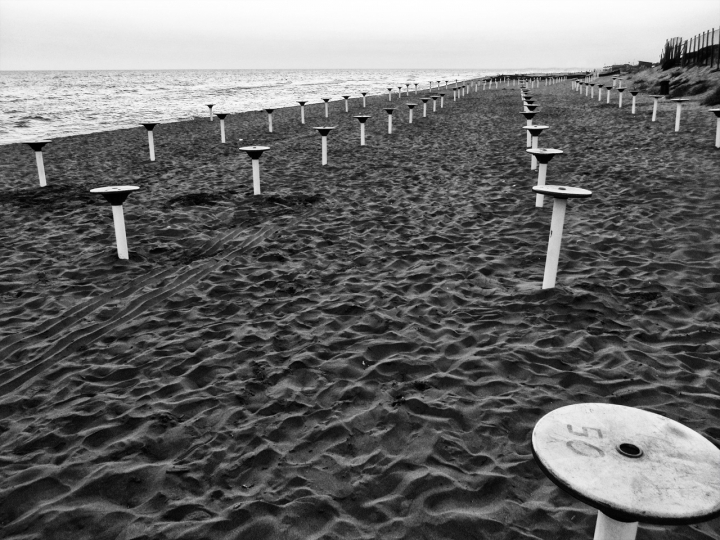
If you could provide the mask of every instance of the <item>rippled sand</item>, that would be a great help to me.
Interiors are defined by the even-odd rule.
[[[536,121],[550,126],[540,143],[566,152],[549,163],[548,182],[592,189],[593,198],[568,204],[557,289],[540,291],[552,204],[536,210],[518,90],[480,91],[453,104],[450,93],[443,111],[409,125],[404,104],[394,115],[395,134],[387,135],[386,95],[369,100],[368,147],[359,147],[359,124],[334,102],[327,122],[320,104],[307,109],[308,125],[300,126],[298,108],[276,110],[273,135],[266,133],[266,113],[237,114],[226,121],[229,144],[219,144],[219,123],[204,118],[155,128],[157,162],[149,163],[144,128],[55,140],[44,152],[49,188],[39,190],[32,151],[23,145],[0,148],[0,537],[70,539],[524,539],[591,538],[596,512],[555,488],[534,463],[529,446],[532,427],[543,414],[566,404],[597,401],[640,407],[678,420],[720,445],[720,212],[719,151],[713,147],[714,117],[693,103],[686,108],[682,133],[673,133],[673,106],[664,104],[657,124],[650,123],[650,99],[641,99],[638,115],[573,94],[568,83],[534,90],[542,109]],[[109,205],[87,191],[93,187],[124,184],[141,186],[124,204],[131,260],[117,260]],[[694,527],[641,526],[637,539],[720,539],[719,519]],[[271,146],[261,160],[263,196],[253,197],[249,158],[237,151],[237,142]],[[329,166],[320,166],[320,137],[309,125],[338,125],[329,138]],[[354,99],[350,114],[362,112]]]

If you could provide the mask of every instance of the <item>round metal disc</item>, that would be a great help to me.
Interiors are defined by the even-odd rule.
[[[671,419],[639,409],[617,405],[592,403],[573,405],[559,408],[540,419],[533,430],[532,447],[536,460],[545,473],[559,487],[616,520],[628,522],[637,521],[654,524],[687,524],[708,520],[720,515],[720,449],[695,431]]]
[[[94,188],[89,191],[92,193],[98,193],[129,192],[139,190],[139,186],[111,186],[107,187]]]
[[[566,186],[548,185],[543,186],[536,186],[532,188],[534,192],[551,196],[555,198],[561,198],[565,199],[572,198],[586,198],[592,195],[591,191],[580,188]]]

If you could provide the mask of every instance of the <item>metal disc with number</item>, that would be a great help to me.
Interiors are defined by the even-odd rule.
[[[532,448],[536,461],[548,477],[560,488],[618,521],[657,524],[688,524],[708,520],[720,515],[720,449],[695,431],[671,419],[639,409],[617,405],[592,403],[561,407],[540,419],[533,430]]]

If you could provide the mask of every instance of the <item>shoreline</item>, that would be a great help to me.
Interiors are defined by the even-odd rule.
[[[599,401],[638,407],[675,419],[720,445],[716,414],[719,407],[720,233],[711,225],[720,219],[720,185],[711,177],[720,160],[700,107],[688,106],[682,132],[675,134],[669,107],[652,125],[648,100],[640,102],[638,114],[577,95],[567,82],[534,89],[547,130],[539,143],[565,151],[548,165],[548,182],[592,189],[591,199],[569,202],[556,289],[540,290],[552,204],[536,210],[531,189],[538,179],[526,151],[518,88],[470,93],[423,121],[421,103],[410,126],[405,105],[393,114],[394,134],[387,135],[386,94],[369,100],[368,146],[359,147],[359,123],[333,101],[327,166],[320,165],[320,137],[311,127],[325,124],[321,102],[300,126],[297,108],[278,109],[270,135],[265,112],[242,113],[225,122],[229,141],[271,146],[261,159],[262,196],[252,196],[250,161],[231,142],[221,145],[218,122],[203,118],[158,126],[155,136],[157,162],[148,162],[146,133],[143,127],[58,139],[46,147],[47,190],[39,190],[32,150],[14,144],[3,149],[0,245],[0,294],[4,303],[0,347],[0,453],[4,464],[0,489],[11,503],[0,506],[0,535],[8,538],[85,530],[102,537],[227,538],[467,538],[470,530],[489,539],[590,537],[596,512],[554,487],[533,461],[528,440],[533,426],[546,412],[570,403]],[[113,183],[141,185],[124,206],[131,260],[117,260],[109,205],[88,190]],[[662,527],[669,533],[693,540],[718,537],[719,519],[692,527]]]

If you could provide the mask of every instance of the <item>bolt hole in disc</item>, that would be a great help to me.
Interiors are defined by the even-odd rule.
[[[616,447],[619,453],[627,457],[634,458],[638,458],[643,455],[643,451],[638,447],[632,444],[628,443],[622,443]]]

